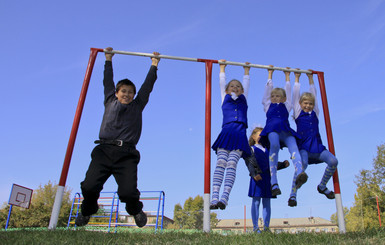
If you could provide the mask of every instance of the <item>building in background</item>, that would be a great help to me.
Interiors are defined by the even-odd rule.
[[[271,219],[270,224],[270,231],[276,233],[286,232],[290,233],[309,232],[338,232],[338,226],[330,221],[322,218],[316,217],[310,217],[306,218],[287,218]],[[242,233],[249,232],[253,232],[253,224],[251,219],[224,219],[220,220],[217,226],[212,228],[213,231],[228,232]],[[259,225],[260,229],[263,229],[263,223],[261,217],[259,220]]]

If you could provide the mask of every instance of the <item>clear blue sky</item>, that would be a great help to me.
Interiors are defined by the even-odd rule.
[[[198,58],[219,59],[269,65],[324,71],[340,180],[343,205],[349,207],[353,204],[356,187],[353,181],[361,169],[369,169],[376,154],[376,146],[385,142],[385,132],[383,128],[385,105],[385,14],[385,1],[376,0],[360,1],[248,1],[120,1],[67,1],[63,2],[41,1],[1,1],[0,6],[0,21],[2,56],[0,63],[1,75],[1,103],[0,203],[7,202],[13,182],[33,189],[50,181],[58,183],[79,96],[85,73],[91,47],[102,48],[110,46],[117,50],[151,53],[155,51],[168,55]],[[164,59],[159,64],[158,79],[145,111],[142,136],[138,148],[141,153],[138,183],[140,190],[163,190],[166,194],[166,215],[172,217],[175,204],[184,202],[190,196],[203,195],[204,152],[205,64]],[[73,154],[67,182],[73,193],[78,191],[90,161],[90,153],[94,146],[93,141],[97,139],[103,111],[103,95],[102,78],[104,55],[98,54],[89,88]],[[298,208],[287,207],[293,167],[280,172],[278,177],[283,194],[272,202],[272,218],[319,216],[328,219],[336,210],[335,203],[318,194],[316,189],[326,164],[321,164],[308,169],[309,181],[298,192]],[[251,199],[247,196],[249,181],[247,170],[242,159],[238,164],[237,177],[226,211],[218,211],[218,218],[242,218],[245,204],[249,215]],[[113,61],[116,81],[127,77],[140,86],[150,66],[150,58],[115,55]],[[250,126],[266,123],[261,101],[267,70],[252,69],[248,116]],[[218,81],[219,66],[213,66],[212,143],[220,132],[222,119]],[[244,70],[240,67],[227,66],[227,78],[241,78]],[[274,78],[276,86],[283,86],[283,72],[275,71]],[[111,177],[105,185],[105,191],[114,191],[117,185]],[[323,117],[322,113],[320,117],[323,142],[327,145]],[[281,160],[289,157],[286,149],[279,154]],[[216,154],[212,152],[212,172],[215,166]],[[300,81],[306,85],[308,79],[303,75]],[[290,124],[295,128],[294,120]]]

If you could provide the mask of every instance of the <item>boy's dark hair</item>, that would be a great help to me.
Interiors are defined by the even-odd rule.
[[[134,89],[134,94],[136,94],[136,87],[134,83],[128,79],[125,79],[121,80],[117,83],[116,88],[116,92],[118,92],[123,85],[132,86]]]

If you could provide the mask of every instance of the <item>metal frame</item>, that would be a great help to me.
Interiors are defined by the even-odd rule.
[[[325,123],[329,147],[329,151],[335,155],[334,145],[331,127],[329,111],[327,101],[324,79],[324,73],[320,71],[313,71],[287,68],[255,64],[249,64],[229,61],[221,62],[217,60],[181,57],[162,55],[155,56],[154,54],[113,50],[109,51],[103,49],[91,48],[91,52],[76,112],[66,153],[61,174],[58,191],[56,195],[54,206],[52,212],[49,229],[55,229],[57,224],[58,214],[60,210],[61,201],[63,193],[59,193],[60,186],[64,189],[77,132],[79,125],[85,99],[97,53],[102,52],[137,56],[152,57],[158,57],[164,59],[170,59],[197,62],[204,62],[206,70],[206,90],[205,133],[204,188],[204,208],[203,229],[206,233],[210,231],[210,212],[209,208],[210,196],[210,174],[211,170],[210,166],[211,148],[211,91],[212,63],[240,66],[247,66],[256,68],[277,70],[304,73],[311,74],[309,73],[317,74],[319,82],[324,114]],[[337,169],[333,176],[333,180],[336,197],[336,202],[339,230],[342,234],[346,232],[345,225],[342,202]]]
[[[117,192],[101,192],[101,195],[106,194],[112,196],[99,197],[98,202],[99,206],[101,205],[100,200],[102,199],[106,200],[111,199],[111,204],[105,204],[104,202],[102,206],[111,206],[111,211],[110,209],[109,215],[104,216],[98,215],[97,216],[93,215],[92,217],[97,218],[109,218],[107,232],[110,232],[111,227],[114,226],[115,228],[115,234],[117,231],[117,226],[135,226],[133,225],[129,225],[121,223],[118,223],[119,215],[119,209],[120,201]],[[159,197],[152,197],[140,198],[141,201],[147,200],[151,200],[158,201],[156,220],[155,225],[148,224],[147,226],[155,226],[155,231],[156,233],[159,227],[163,231],[164,211],[165,194],[164,191],[141,191],[141,193],[159,193]],[[77,192],[74,196],[69,215],[67,225],[67,230],[71,224],[71,219],[76,218],[80,211],[81,200],[83,199],[81,193]],[[159,225],[159,218],[161,218],[161,222]],[[76,210],[75,214],[72,213]],[[76,224],[73,226],[77,227]],[[115,216],[113,215],[115,211]],[[94,224],[93,226],[98,226]],[[114,217],[114,221],[112,220]]]

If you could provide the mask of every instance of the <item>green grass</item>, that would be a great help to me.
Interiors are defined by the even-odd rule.
[[[52,231],[43,228],[41,229],[11,229],[0,231],[0,244],[78,244],[171,244],[234,244],[238,245],[243,244],[277,244],[284,245],[291,244],[298,245],[321,244],[325,245],[340,244],[347,244],[351,245],[362,244],[385,244],[385,230],[371,230],[363,232],[355,232],[343,234],[319,233],[307,233],[291,234],[285,233],[275,234],[271,233],[255,234],[243,234],[239,235],[235,234],[222,235],[218,233],[206,233],[199,231],[178,231],[166,230],[157,233],[144,229],[126,229],[130,232],[107,233],[98,231],[89,231],[84,229],[72,230],[57,229]]]

